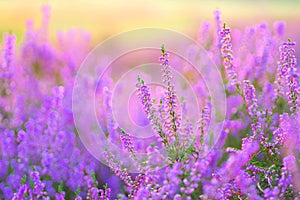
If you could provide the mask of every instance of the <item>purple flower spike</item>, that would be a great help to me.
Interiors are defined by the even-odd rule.
[[[300,92],[299,81],[299,74],[297,70],[297,62],[295,54],[295,50],[294,48],[296,44],[295,42],[291,42],[289,39],[288,42],[283,43],[283,44],[280,48],[280,61],[278,62],[277,75],[277,79],[276,81],[278,85],[279,91],[282,95],[287,95],[289,105],[291,106],[290,109],[291,112],[295,112],[298,108],[299,104],[299,101],[298,96]],[[284,89],[285,85],[287,88],[287,90]]]
[[[237,78],[237,74],[236,67],[234,63],[233,53],[232,49],[231,38],[231,34],[230,36],[231,31],[230,28],[226,27],[224,26],[219,33],[219,34],[221,38],[220,45],[221,43],[221,54],[223,58],[223,64],[225,68],[229,79],[232,85],[238,86],[240,84]]]

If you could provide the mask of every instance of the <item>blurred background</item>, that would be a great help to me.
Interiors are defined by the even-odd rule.
[[[221,10],[223,21],[227,23],[230,27],[244,29],[245,26],[250,26],[262,22],[267,22],[271,27],[274,21],[282,20],[286,21],[287,29],[287,35],[293,39],[298,41],[300,29],[298,27],[300,20],[300,1],[240,1],[234,0],[230,1],[170,0],[131,0],[129,1],[121,0],[51,0],[46,1],[30,0],[0,0],[0,34],[2,37],[3,33],[11,31],[20,36],[25,32],[25,24],[28,19],[33,19],[38,26],[41,19],[40,6],[46,4],[51,6],[50,34],[53,38],[58,30],[66,30],[70,28],[79,28],[88,31],[92,34],[92,41],[96,43],[110,36],[125,31],[145,27],[159,27],[171,29],[185,33],[192,37],[196,37],[197,33],[202,21],[213,21],[213,11],[217,9]],[[18,42],[22,41],[22,37],[18,37]]]

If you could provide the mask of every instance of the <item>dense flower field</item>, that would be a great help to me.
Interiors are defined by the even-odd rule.
[[[58,33],[56,41],[52,43],[48,35],[50,11],[48,7],[42,7],[43,19],[40,27],[36,28],[31,20],[27,24],[27,30],[20,45],[16,45],[16,36],[12,33],[5,33],[0,52],[0,96],[0,199],[172,199],[176,200],[185,199],[300,199],[300,144],[299,75],[295,51],[296,43],[285,37],[285,22],[276,22],[273,27],[263,23],[253,27],[246,27],[244,31],[230,29],[227,24],[221,22],[220,12],[215,12],[215,23],[213,29],[210,23],[204,22],[201,26],[197,40],[216,64],[223,78],[227,102],[226,120],[214,148],[209,148],[209,139],[213,133],[208,132],[213,106],[208,95],[203,95],[204,103],[196,129],[193,129],[190,121],[183,116],[185,99],[178,100],[171,69],[181,67],[171,65],[172,55],[168,50],[168,46],[161,46],[161,55],[158,59],[161,65],[161,76],[166,89],[159,99],[154,100],[152,91],[142,75],[136,78],[136,91],[145,115],[157,137],[157,144],[149,144],[145,147],[147,156],[142,159],[137,155],[139,148],[145,148],[142,144],[135,142],[133,137],[113,120],[110,90],[105,87],[98,89],[103,98],[104,110],[98,115],[100,124],[107,132],[106,137],[116,141],[122,149],[128,151],[133,164],[139,169],[139,173],[132,173],[108,150],[104,152],[107,166],[102,164],[88,153],[78,138],[78,134],[73,120],[72,97],[73,85],[77,70],[90,50],[90,35],[77,29]],[[159,147],[165,150],[165,167],[156,167],[155,163],[161,162]],[[198,51],[189,51],[189,56],[196,60]]]

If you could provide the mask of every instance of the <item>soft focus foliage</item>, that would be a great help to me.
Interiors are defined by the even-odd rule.
[[[49,7],[43,7],[43,24],[38,28],[34,27],[33,22],[29,21],[23,43],[16,47],[14,34],[5,34],[0,57],[0,149],[0,197],[7,199],[114,199],[254,199],[299,199],[300,185],[300,167],[299,163],[300,143],[299,76],[295,52],[295,43],[284,38],[284,23],[275,23],[273,28],[263,24],[246,28],[244,32],[230,29],[226,24],[222,25],[220,12],[215,12],[215,28],[205,21],[200,30],[197,40],[205,49],[218,66],[223,75],[227,98],[227,112],[226,121],[217,143],[212,150],[208,148],[205,141],[209,137],[208,128],[212,107],[209,98],[205,99],[206,104],[202,110],[201,117],[196,130],[191,129],[190,123],[179,111],[179,107],[184,106],[184,100],[179,102],[174,86],[170,63],[172,56],[163,45],[160,59],[162,75],[166,90],[160,99],[153,99],[150,88],[140,75],[137,79],[138,96],[148,119],[158,139],[158,144],[164,147],[168,156],[166,168],[156,169],[152,164],[157,162],[158,146],[152,144],[147,146],[147,160],[140,160],[136,153],[138,148],[130,135],[116,124],[112,119],[111,94],[107,88],[102,89],[105,109],[99,116],[100,124],[106,128],[109,137],[118,141],[122,148],[129,152],[132,160],[139,168],[141,173],[131,175],[110,151],[105,152],[106,159],[112,173],[88,154],[78,139],[72,115],[72,89],[76,71],[89,51],[89,34],[83,31],[73,30],[58,33],[56,45],[50,42],[47,34],[50,12]],[[196,59],[199,52],[191,51],[190,53]]]

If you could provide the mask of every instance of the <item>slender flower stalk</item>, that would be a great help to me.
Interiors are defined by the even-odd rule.
[[[11,69],[13,64],[14,58],[15,44],[16,40],[16,36],[12,34],[5,34],[4,37],[4,42],[3,54],[4,60],[3,67],[11,72],[14,71]]]
[[[121,165],[118,161],[117,162],[113,154],[109,152],[105,152],[106,160],[108,163],[108,165],[110,168],[114,173],[115,174],[120,177],[121,181],[122,179],[126,185],[130,187],[132,186],[133,182],[132,178],[129,175],[126,169],[127,168],[123,169]]]
[[[134,152],[133,138],[127,133],[122,129],[119,131],[121,132],[120,139],[125,149],[129,151],[128,152],[134,153],[135,151]]]
[[[262,120],[258,109],[257,99],[255,93],[255,89],[253,85],[247,80],[244,80],[244,98],[248,112],[253,122],[251,125],[252,132],[254,133],[254,136],[259,136],[260,141],[263,143],[264,138],[262,134],[263,134]]]
[[[143,106],[145,112],[152,126],[152,129],[158,134],[161,139],[162,143],[167,147],[165,148],[169,148],[169,139],[163,129],[163,125],[158,115],[157,114],[156,108],[154,107],[150,94],[150,90],[148,86],[146,85],[145,84],[144,80],[142,80],[138,75],[138,82],[136,86],[137,86],[138,94],[140,100]]]
[[[139,168],[142,170],[142,164],[138,158],[136,154],[136,152],[134,148],[133,137],[122,129],[118,128],[120,133],[120,138],[122,145],[123,143],[123,148],[127,150],[130,154],[131,158],[135,161]]]
[[[220,39],[221,49],[221,53],[223,60],[223,64],[226,70],[230,83],[235,86],[236,86],[238,90],[240,84],[237,78],[237,74],[236,67],[234,61],[232,48],[231,39],[231,29],[225,26],[225,23],[224,25],[219,34],[220,34],[221,40]]]
[[[12,87],[12,82],[15,68],[14,64],[15,60],[14,58],[15,54],[15,50],[16,36],[13,34],[5,34],[4,37],[4,41],[3,50],[2,55],[3,53],[3,63],[0,63],[0,79],[1,87],[0,85],[1,92],[1,96],[3,97],[10,96],[12,92],[13,88]]]
[[[256,118],[257,118],[258,114],[258,108],[257,101],[255,93],[255,89],[253,85],[252,84],[251,85],[249,80],[244,80],[244,89],[245,101],[247,105],[248,109],[248,112],[251,117]]]
[[[167,134],[172,137],[176,135],[180,125],[180,121],[177,109],[176,96],[176,92],[174,87],[172,74],[171,71],[171,67],[169,63],[169,58],[170,54],[169,53],[165,51],[164,44],[161,49],[162,53],[161,57],[159,59],[161,63],[162,69],[163,75],[162,73],[163,79],[163,81],[166,86],[165,98],[164,99],[165,111],[167,114],[164,125],[167,131]]]
[[[169,152],[169,156],[172,161],[181,159],[182,155],[180,155],[184,147],[180,142],[179,133],[181,126],[182,120],[178,110],[178,106],[176,101],[177,99],[173,78],[171,70],[171,67],[169,63],[169,58],[170,54],[166,51],[164,45],[162,45],[161,50],[161,56],[159,59],[161,67],[163,79],[163,84],[164,82],[166,89],[164,96],[162,100],[162,105],[164,106],[165,118],[162,119],[164,128],[166,130],[166,134],[170,141],[171,147]]]
[[[295,112],[297,108],[298,110],[299,103],[298,96],[300,92],[299,83],[299,75],[297,69],[297,62],[295,54],[295,50],[294,48],[296,44],[295,42],[291,42],[289,39],[288,42],[283,43],[283,44],[280,48],[280,61],[278,62],[277,75],[277,82],[279,90],[279,92],[284,93],[284,87],[283,89],[284,84],[287,86],[288,90],[286,94],[288,97],[288,102],[291,107],[290,106],[290,111]]]
[[[210,118],[210,110],[209,105],[211,104],[206,105],[203,109],[202,109],[200,121],[198,126],[197,129],[199,133],[199,138],[198,136],[197,141],[199,144],[199,148],[200,148],[204,147],[202,146],[204,142],[205,132],[207,129],[209,124]]]
[[[135,179],[133,183],[131,192],[129,196],[129,198],[133,199],[137,196],[136,195],[141,187],[143,186],[146,178],[145,174],[139,174]]]
[[[214,13],[214,25],[215,30],[214,35],[214,39],[213,44],[214,42],[213,49],[214,47],[213,51],[215,52],[214,55],[214,61],[218,67],[219,66],[220,66],[222,62],[221,59],[221,51],[220,53],[221,45],[221,37],[219,33],[220,33],[222,27],[221,14],[220,10],[215,10]]]

